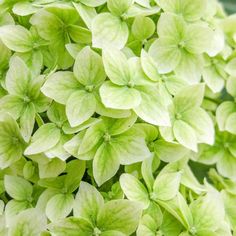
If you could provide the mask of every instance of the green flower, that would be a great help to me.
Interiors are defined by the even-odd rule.
[[[33,129],[35,121],[35,117],[37,113],[43,112],[48,108],[50,100],[43,95],[40,91],[41,87],[44,82],[44,76],[41,75],[34,78],[31,77],[31,74],[25,63],[18,57],[13,57],[10,62],[10,67],[6,75],[5,83],[8,94],[0,99],[0,110],[3,112],[7,112],[11,114],[16,120],[19,119],[20,126],[22,135],[27,143],[31,136]]]

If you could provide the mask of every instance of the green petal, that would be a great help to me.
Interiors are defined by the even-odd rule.
[[[106,107],[116,109],[131,109],[136,107],[140,104],[141,100],[141,98],[140,94],[136,89],[127,87],[125,86],[119,86],[112,83],[108,81],[103,84],[100,89],[100,95],[103,103]]]
[[[69,214],[72,210],[74,199],[72,194],[58,194],[51,198],[47,204],[45,212],[48,218],[53,222],[64,218],[69,215]]]
[[[11,61],[10,62],[10,67],[6,75],[6,88],[9,93],[9,94],[20,95],[21,96],[25,95],[26,91],[28,91],[29,82],[30,80],[29,75],[29,71],[26,65],[23,60],[22,60],[18,57],[13,57]]]
[[[133,3],[133,0],[119,0],[121,1],[113,0],[107,0],[107,6],[109,10],[113,15],[117,16],[121,16],[125,13],[127,12],[127,11]]]
[[[103,61],[106,73],[112,82],[117,85],[126,85],[129,83],[131,76],[129,70],[128,61],[125,54],[119,50],[115,49],[109,49],[107,50],[103,50]]]
[[[107,0],[80,0],[80,2],[87,6],[92,7],[97,7],[104,4],[106,1]]]
[[[92,23],[92,41],[93,47],[102,48],[107,48],[113,47],[118,49],[122,49],[125,45],[128,39],[129,32],[128,27],[125,22],[122,22],[120,18],[112,15],[109,13],[102,13],[95,17]]]
[[[76,193],[74,208],[73,207],[74,216],[83,218],[87,220],[92,224],[96,223],[98,213],[99,213],[104,204],[104,201],[102,196],[95,187],[85,182],[81,182],[79,190],[77,194]]]
[[[167,109],[163,104],[161,98],[158,93],[159,93],[158,90],[150,86],[142,86],[138,87],[137,88],[141,95],[141,102],[139,106],[134,108],[135,113],[142,119],[148,123],[160,126],[169,126],[170,124],[170,118]]]
[[[196,152],[197,152],[197,139],[196,134],[194,130],[191,126],[184,122],[180,120],[178,120],[174,122],[173,130],[174,134],[175,137],[178,142],[187,148]]]
[[[103,207],[99,213],[98,218],[98,228],[102,228],[105,230],[116,230],[128,235],[132,234],[135,230],[138,224],[142,211],[138,203],[126,200],[114,200],[107,202]]]
[[[86,44],[90,44],[92,40],[92,36],[90,31],[86,28],[79,26],[75,25],[71,25],[69,26],[68,27],[68,33],[71,38],[74,42]]]
[[[30,145],[26,148],[25,153],[25,155],[31,155],[43,152],[48,150],[53,147],[59,142],[60,138],[60,131],[54,123],[49,123],[39,127],[39,128],[34,134],[31,140],[31,141]]]
[[[149,206],[150,202],[148,193],[145,187],[144,186],[137,178],[130,174],[122,174],[120,178],[120,184],[123,191],[127,198],[132,201],[136,201],[140,203],[141,206],[145,209]]]
[[[226,88],[228,93],[234,97],[236,97],[236,88],[235,90],[236,84],[236,77],[230,77],[227,79]]]
[[[82,90],[77,90],[79,91],[74,92],[69,98],[66,104],[66,113],[69,122],[72,127],[78,126],[87,120],[94,114],[96,107],[96,102],[95,98],[93,94]]]
[[[155,180],[153,188],[154,198],[153,200],[159,200],[166,201],[174,198],[177,194],[179,189],[181,177],[181,174],[179,173],[169,173],[167,174],[163,174],[159,176],[157,176],[156,180]]]
[[[182,89],[178,92],[174,98],[175,112],[180,113],[181,113],[196,107],[200,107],[200,106],[202,103],[204,97],[205,85],[202,83],[200,83],[200,84],[188,86]]]
[[[218,160],[216,164],[217,168],[217,169],[222,176],[230,178],[235,178],[236,176],[236,160],[235,156],[231,155],[231,153],[227,152],[225,152],[223,156]]]
[[[33,192],[33,188],[31,184],[27,181],[24,179],[20,177],[8,175],[5,175],[4,180],[4,184],[6,192],[13,198],[16,200],[22,201],[27,200],[29,201]]]
[[[14,51],[23,53],[26,52],[31,51],[33,48],[33,38],[30,32],[25,28],[19,25],[4,25],[6,26],[2,26],[0,30],[0,37],[4,44],[10,49]]]
[[[41,90],[46,96],[51,98],[55,100],[57,102],[62,104],[66,104],[67,101],[72,93],[78,90],[81,86],[75,78],[72,72],[57,72],[48,77],[48,78],[45,83],[41,89]]]
[[[96,152],[93,163],[93,172],[94,178],[99,187],[100,186],[105,182],[110,179],[115,175],[119,168],[120,164],[118,153],[116,149],[111,145],[108,143],[103,143],[98,149]]]
[[[182,114],[182,118],[181,119],[191,126],[195,131],[196,136],[199,143],[206,143],[210,145],[212,145],[214,144],[215,134],[213,122],[211,118],[206,111],[201,108],[194,108]]]
[[[181,59],[181,52],[172,38],[167,37],[164,37],[157,39],[151,46],[149,50],[150,55],[157,64],[157,68],[159,73],[168,73],[172,71],[176,68],[179,63]]]
[[[106,76],[103,66],[103,64],[101,56],[95,52],[89,47],[87,46],[79,52],[76,58],[73,71],[75,76],[81,84],[85,85],[86,86],[97,86],[99,85],[105,80]]]

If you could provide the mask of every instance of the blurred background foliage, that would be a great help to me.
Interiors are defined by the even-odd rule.
[[[236,13],[236,0],[220,0],[224,5],[225,8],[228,13],[231,14]]]

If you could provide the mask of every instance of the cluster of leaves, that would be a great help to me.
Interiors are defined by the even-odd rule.
[[[148,236],[236,236],[236,41],[236,15],[227,16],[219,3],[215,0],[66,0],[1,0],[0,6],[0,236],[123,236],[127,235]]]

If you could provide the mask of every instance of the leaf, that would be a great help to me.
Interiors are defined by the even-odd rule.
[[[102,208],[98,216],[98,228],[101,228],[105,230],[116,230],[128,235],[132,234],[135,230],[138,224],[142,211],[138,203],[126,200],[113,200],[108,202],[107,202]]]
[[[4,25],[6,26],[1,26],[0,33],[0,37],[4,44],[10,49],[14,51],[23,53],[26,52],[31,51],[33,48],[33,38],[31,34],[27,29],[22,26],[18,25]]]
[[[154,198],[156,197],[158,199],[163,201],[167,201],[174,198],[177,194],[180,186],[181,175],[177,172],[178,173],[171,173],[163,174],[157,177],[154,183],[153,190]]]
[[[45,212],[48,218],[53,222],[64,218],[69,215],[69,214],[72,210],[74,201],[73,195],[71,194],[57,194],[54,196],[48,201]]]
[[[60,131],[54,123],[49,123],[42,125],[34,134],[31,140],[31,142],[29,146],[25,149],[25,155],[30,155],[40,153],[48,150],[53,147],[59,142],[60,138]]]
[[[163,126],[170,126],[170,118],[167,109],[163,104],[160,97],[158,96],[160,92],[156,89],[150,86],[139,86],[141,87],[137,87],[137,88],[141,95],[141,101],[140,105],[134,108],[135,113],[142,119],[147,122],[154,125]]]
[[[125,86],[119,86],[114,84],[109,81],[107,81],[101,86],[100,91],[100,95],[103,103],[106,107],[116,109],[131,109],[136,107],[140,104],[141,100],[140,94],[139,93],[136,89],[127,87]]]
[[[102,48],[108,48],[113,47],[118,49],[122,49],[125,45],[128,39],[129,32],[128,27],[125,22],[122,22],[121,19],[108,13],[102,13],[95,17],[92,23],[92,28],[91,26],[92,34],[92,43],[93,47]]]
[[[9,236],[22,235],[29,236],[27,235],[34,236],[38,236],[42,231],[46,230],[47,220],[44,214],[40,211],[39,211],[35,208],[30,208],[20,213],[10,221],[8,234]]]
[[[77,91],[80,87],[81,86],[75,78],[72,72],[58,72],[54,73],[48,77],[48,78],[41,89],[41,90],[46,96],[51,98],[55,100],[57,102],[62,104],[66,104],[67,101],[73,92]]]
[[[140,204],[143,208],[144,209],[148,208],[150,203],[149,196],[147,191],[143,184],[135,177],[130,174],[122,174],[120,177],[120,184],[123,191],[127,198],[132,201],[136,201],[140,203]]]
[[[177,141],[185,147],[196,152],[197,152],[198,149],[197,144],[197,138],[194,129],[185,122],[180,120],[178,120],[174,122],[173,130],[174,134],[174,135]]]
[[[118,16],[122,16],[130,7],[133,3],[133,0],[122,0],[118,1],[114,0],[107,0],[107,5],[108,9],[113,15]]]
[[[128,60],[125,54],[121,51],[117,49],[111,48],[113,49],[108,48],[110,49],[103,50],[103,52],[102,56],[106,74],[114,84],[119,85],[128,85],[129,82],[131,77],[129,69]]]
[[[66,114],[69,122],[72,127],[78,126],[79,125],[86,121],[94,114],[96,107],[96,102],[95,98],[93,94],[82,90],[77,90],[79,91],[74,92],[69,98],[66,104]]]
[[[27,181],[24,179],[20,177],[8,175],[5,175],[4,180],[4,184],[6,191],[10,196],[16,200],[22,201],[26,200],[30,200],[33,192],[33,188],[31,184]]]
[[[92,88],[96,86],[98,86],[106,79],[106,75],[104,69],[102,60],[101,56],[92,50],[91,48],[87,46],[87,47],[83,48],[78,54],[76,58],[73,71],[75,76],[81,84],[85,85],[86,86],[92,86]]]
[[[102,196],[95,187],[85,182],[81,182],[79,190],[76,195],[75,199],[75,203],[73,209],[74,216],[83,218],[87,220],[92,224],[95,224],[97,220],[97,216],[100,210],[103,206],[104,205],[104,201]]]
[[[148,18],[149,17],[137,16],[134,20],[134,21],[132,25],[131,31],[135,38],[141,41],[150,38],[154,33],[155,29],[155,25],[152,19]]]
[[[94,178],[99,187],[100,186],[115,175],[119,168],[120,164],[118,153],[114,147],[108,143],[104,142],[98,149],[96,152],[93,162],[93,172]]]
[[[28,89],[30,79],[29,76],[29,71],[26,65],[23,60],[22,60],[18,57],[13,57],[10,62],[10,67],[6,75],[6,88],[10,95],[11,94],[22,96],[24,96],[26,92]]]
[[[178,92],[174,98],[174,101],[175,109],[177,113],[181,113],[191,109],[195,107],[200,107],[202,103],[204,96],[205,87],[203,83],[200,83],[200,84],[188,86],[182,89]]]

